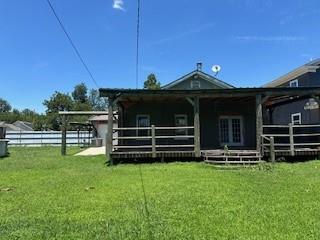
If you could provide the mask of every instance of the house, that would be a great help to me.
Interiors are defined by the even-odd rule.
[[[282,97],[312,96],[320,94],[320,88],[316,87],[312,88],[305,87],[299,88],[265,88],[237,88],[202,71],[201,64],[197,64],[196,70],[189,73],[157,90],[133,89],[115,89],[99,88],[100,96],[109,98],[109,112],[108,119],[113,119],[113,110],[118,108],[118,128],[113,128],[113,125],[108,125],[107,154],[111,161],[118,158],[156,158],[185,157],[199,158],[210,155],[230,153],[234,151],[240,159],[252,157],[251,154],[260,159],[262,154],[263,121],[263,114],[267,105],[271,102]],[[118,145],[113,144],[114,137],[112,132],[117,132]],[[244,152],[246,156],[240,157]]]
[[[297,96],[295,97],[285,96],[272,102],[267,106],[266,113],[266,121],[271,124],[286,124],[290,123],[295,124],[320,124],[319,100],[318,96],[310,96],[306,95],[304,96]],[[292,88],[311,87],[320,87],[320,59],[317,59],[301,66],[278,78],[262,86],[268,88],[288,87]]]
[[[21,132],[22,131],[33,131],[33,128],[32,123],[24,121],[16,121],[11,125],[13,125],[19,128]]]
[[[6,129],[6,131],[20,131],[22,130],[18,127],[12,124],[7,123],[2,121],[1,123],[0,121],[0,127],[2,127]]]

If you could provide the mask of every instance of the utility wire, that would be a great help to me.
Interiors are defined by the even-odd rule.
[[[63,24],[61,20],[57,14],[53,6],[50,1],[51,0],[46,0],[49,6],[58,22],[61,28],[68,39],[68,40],[82,64],[89,75],[91,79],[97,88],[99,88],[97,82],[93,76],[92,72],[89,69],[87,65],[81,55],[71,38]]]
[[[136,88],[138,88],[139,71],[139,45],[140,29],[140,0],[138,0],[137,5],[138,3],[137,10],[137,25],[136,42]]]

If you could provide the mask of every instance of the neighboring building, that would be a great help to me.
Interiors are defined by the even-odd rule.
[[[286,124],[290,123],[297,124],[313,124],[320,123],[319,100],[319,96],[299,96],[293,97],[285,96],[270,102],[266,110],[265,119],[270,124]],[[280,77],[262,86],[266,88],[283,87],[297,88],[308,87],[320,87],[320,59],[317,59],[299,67]]]
[[[11,124],[4,122],[0,122],[0,127],[2,127],[6,128],[6,131],[20,131],[22,130],[18,127],[12,124]]]
[[[89,118],[89,121],[93,126],[95,130],[94,132],[95,134],[94,138],[101,138],[102,140],[103,145],[105,145],[105,141],[108,127],[108,115],[101,115],[97,116],[93,116]],[[115,129],[117,126],[117,116],[115,113],[115,118],[113,124]]]
[[[33,131],[33,128],[32,123],[24,121],[17,121],[12,124],[20,129],[20,131]]]
[[[6,129],[6,131],[33,131],[32,124],[33,123],[21,121],[17,121],[12,124],[7,123],[2,121],[1,123],[0,121],[0,127],[5,127]]]
[[[196,70],[175,81],[166,85],[159,90],[131,89],[100,89],[100,95],[109,99],[109,113],[118,108],[119,119],[118,140],[118,145],[112,145],[113,135],[108,134],[107,143],[107,149],[110,159],[117,158],[194,157],[198,158],[202,155],[214,150],[234,150],[241,154],[241,150],[251,150],[260,153],[261,149],[261,137],[263,133],[263,118],[262,113],[265,108],[264,103],[268,103],[282,97],[311,96],[320,94],[320,88],[237,88],[203,72],[199,63]]]

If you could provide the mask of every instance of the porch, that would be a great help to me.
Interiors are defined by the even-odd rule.
[[[112,125],[108,125],[107,145],[106,152],[111,164],[113,159],[128,158],[160,158],[179,157],[184,158],[191,157],[203,159],[213,152],[219,153],[213,158],[230,159],[254,159],[259,162],[263,157],[271,156],[273,152],[271,147],[267,151],[266,138],[270,138],[264,133],[263,117],[264,107],[266,103],[285,96],[309,96],[319,95],[320,88],[302,88],[298,89],[288,88],[267,89],[263,88],[246,88],[242,89],[216,89],[194,90],[154,90],[100,89],[101,95],[109,98],[109,113],[117,109],[119,117],[119,127],[114,129]],[[109,121],[113,120],[113,114],[109,114]],[[283,153],[279,151],[278,156]]]

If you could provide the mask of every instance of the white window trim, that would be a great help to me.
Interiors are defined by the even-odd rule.
[[[224,145],[231,146],[243,146],[244,144],[243,124],[243,117],[239,115],[224,115],[219,117],[219,138],[220,146],[226,146]],[[232,129],[232,123],[231,119],[239,119],[240,121],[240,132],[241,138],[239,143],[236,143],[232,142],[232,130],[229,129]],[[222,119],[228,119],[229,138],[229,142],[227,143],[221,142],[220,127],[220,120]]]
[[[289,86],[292,87],[299,87],[299,83],[298,79],[296,79],[291,81],[290,80]],[[296,84],[296,86],[293,86],[293,84]]]
[[[176,128],[176,117],[185,117],[186,121],[186,126],[188,126],[188,115],[186,114],[175,114],[174,116],[174,120],[175,126]],[[180,137],[174,138],[176,140],[186,140],[189,138],[185,137],[187,138]],[[186,135],[188,135],[188,131],[186,128]],[[177,135],[178,136],[184,136],[182,135]],[[176,132],[175,134],[176,136]]]
[[[149,124],[150,127],[150,115],[146,114],[139,114],[137,115],[136,116],[136,127],[138,128],[139,127],[138,124],[139,121],[137,120],[141,117],[145,117],[148,118]],[[139,130],[137,129],[136,132],[136,136],[139,136]],[[138,138],[138,140],[146,140],[149,138],[144,139]],[[147,131],[149,131],[148,129]]]
[[[301,117],[301,113],[300,112],[298,113],[291,114],[291,123],[294,125],[301,125],[302,121]],[[295,116],[299,116],[299,120],[295,120],[299,122],[297,123],[295,123],[294,117],[297,117]]]
[[[201,84],[200,80],[196,79],[192,79],[190,83],[190,88],[192,89],[200,89],[201,88]],[[194,82],[198,82],[199,84],[197,88],[194,87],[193,84]]]

